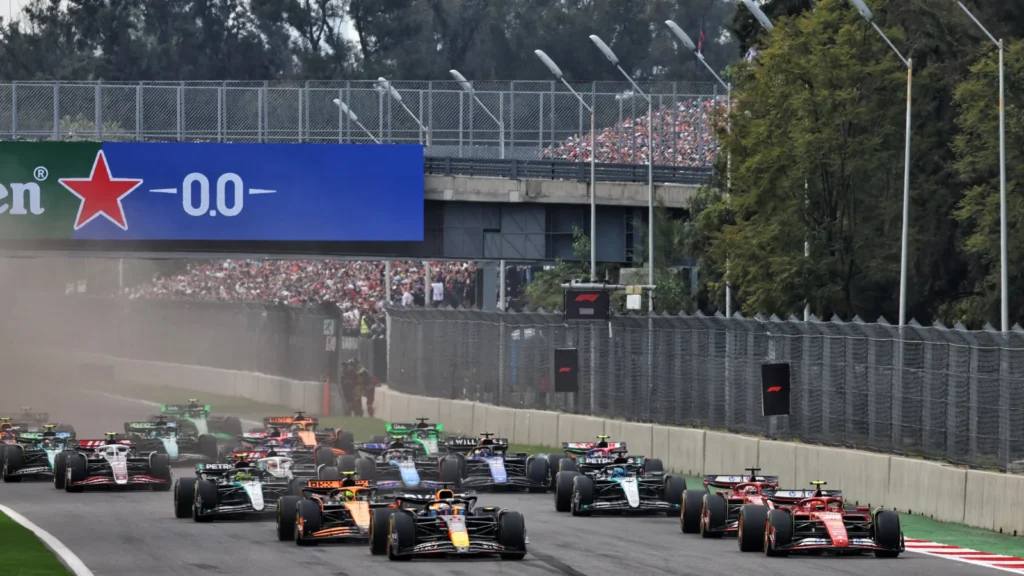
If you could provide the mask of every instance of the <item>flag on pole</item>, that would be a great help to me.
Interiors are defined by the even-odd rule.
[[[703,55],[703,46],[706,38],[704,28],[704,17],[702,16],[700,20],[700,28],[698,44],[698,53]]]

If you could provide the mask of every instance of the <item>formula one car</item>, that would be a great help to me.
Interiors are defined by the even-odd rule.
[[[196,464],[195,477],[184,477],[176,480],[174,494],[175,518],[192,518],[196,522],[211,522],[216,517],[254,516],[268,521],[277,511],[278,500],[296,488],[294,483],[285,478],[280,478],[260,467],[258,462],[240,456],[236,463]]]
[[[457,489],[464,487],[483,488],[506,488],[527,489],[531,492],[544,492],[548,490],[550,474],[549,463],[547,458],[520,453],[509,452],[509,441],[503,438],[492,438],[493,434],[486,432],[481,434],[481,438],[446,438],[445,445],[453,452],[440,460],[440,481],[451,484]],[[466,453],[461,452],[466,446],[473,446]]]
[[[296,435],[308,446],[323,446],[333,448],[336,455],[355,453],[354,438],[351,432],[330,428],[319,429],[319,419],[307,415],[302,411],[296,411],[293,416],[271,417],[264,417],[263,422],[265,431],[272,435],[280,435],[284,433],[290,433]],[[253,430],[254,433],[260,430]]]
[[[740,512],[746,504],[767,506],[767,494],[773,493],[778,487],[778,477],[758,475],[760,468],[747,468],[748,474],[722,475],[705,475],[703,481],[703,489],[686,490],[683,495],[683,508],[680,519],[682,533],[700,533],[703,538],[715,538],[738,535],[743,524],[753,526],[748,518],[745,522]],[[765,522],[767,518],[759,518],[757,529]]]
[[[11,418],[3,417],[0,421],[7,421],[14,429],[29,432],[43,432],[46,424],[51,423],[49,414],[41,412],[37,413],[32,411],[31,407],[23,407],[21,413]],[[69,432],[73,435],[75,431],[73,427],[65,424],[57,423],[53,425],[53,430],[59,432]]]
[[[906,550],[898,512],[878,509],[872,512],[868,507],[846,507],[840,490],[821,490],[825,482],[812,482],[815,490],[777,490],[768,496],[769,506],[745,505],[740,513],[749,519],[749,533],[744,532],[740,537],[740,549],[746,551],[762,549],[766,556],[787,556],[791,553],[832,552],[840,554],[859,554],[870,551],[879,558],[894,558]],[[754,529],[757,520],[767,517],[764,532]]]
[[[369,538],[370,510],[390,506],[389,502],[375,499],[375,490],[364,480],[355,480],[353,472],[347,472],[341,480],[313,480],[303,487],[299,496],[290,495],[282,497],[278,505],[277,528],[278,540],[293,540],[299,545],[315,545],[323,541],[365,540]]]
[[[4,452],[2,460],[2,473],[4,482],[20,482],[22,478],[39,479],[49,479],[53,477],[54,461],[58,455],[70,449],[69,443],[74,444],[73,434],[69,432],[54,432],[56,425],[47,423],[44,427],[45,432],[22,432],[15,435],[14,444],[0,444],[0,451]]]
[[[473,556],[497,554],[504,560],[522,560],[526,555],[528,542],[524,518],[520,512],[492,507],[476,507],[476,496],[456,495],[452,489],[443,489],[434,494],[423,497],[411,494],[399,496],[391,507],[371,509],[369,545],[372,555],[388,555],[389,560],[407,560],[417,556]]]
[[[292,471],[299,476],[314,477],[317,466],[323,465],[330,466],[336,466],[336,453],[340,450],[327,446],[319,446],[314,443],[307,442],[310,438],[303,439],[298,433],[290,432],[284,432],[278,429],[267,432],[252,432],[244,433],[238,437],[241,446],[233,451],[246,451],[261,452],[274,451],[281,455],[286,455],[292,458],[293,464]]]
[[[426,455],[434,455],[439,453],[439,442],[443,436],[443,425],[439,423],[433,424],[427,424],[428,418],[419,417],[416,424],[406,423],[385,423],[386,433],[393,438],[400,437],[405,439],[410,443],[414,443],[420,446]]]
[[[339,467],[342,472],[353,471],[358,479],[368,481],[380,493],[412,489],[426,489],[437,490],[440,486],[438,482],[438,462],[436,457],[426,455],[420,445],[408,442],[398,435],[389,443],[357,443],[356,448],[361,457],[346,455],[339,457]]]
[[[217,438],[210,434],[197,435],[193,432],[183,432],[176,422],[168,422],[164,415],[153,417],[150,421],[128,422],[124,424],[125,435],[139,454],[151,452],[167,454],[172,462],[207,461],[216,460],[218,456]]]
[[[178,423],[178,427],[185,433],[193,433],[198,436],[210,434],[220,440],[232,440],[243,432],[240,418],[232,416],[211,416],[211,405],[200,404],[198,399],[188,399],[188,405],[161,405],[161,413],[170,421]]]
[[[139,487],[152,488],[157,491],[168,491],[171,486],[170,460],[166,454],[151,453],[142,456],[132,448],[130,440],[118,440],[116,432],[108,432],[106,440],[78,440],[72,452],[61,452],[54,458],[54,487],[71,492],[80,492],[87,488],[97,487],[120,488]]]
[[[625,457],[625,451],[619,451],[612,463],[599,470],[586,473],[563,470],[558,473],[555,494],[555,509],[560,512],[569,511],[575,516],[588,516],[596,512],[629,512],[642,513],[662,512],[669,516],[679,515],[686,486],[685,478],[681,476],[665,476],[662,471],[645,473],[643,457]]]

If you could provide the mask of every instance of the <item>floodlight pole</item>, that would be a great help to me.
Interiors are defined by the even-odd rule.
[[[359,120],[357,116],[344,102],[339,99],[333,99],[334,104],[339,107],[340,111],[348,116],[350,120],[356,123],[376,145],[381,143]]]
[[[1007,236],[1007,214],[1006,203],[1007,199],[1006,180],[1006,147],[1005,124],[1005,66],[1004,59],[1005,45],[1003,39],[996,39],[987,29],[960,0],[955,0],[958,5],[968,16],[998,48],[999,52],[999,130],[1000,152],[1000,279],[1001,305],[1001,332],[1009,332],[1008,273]]]
[[[406,112],[417,124],[422,131],[425,137],[425,145],[428,149],[431,144],[431,133],[430,128],[426,127],[418,116],[416,116],[404,102],[400,94],[390,83],[387,79],[380,77],[377,81],[383,89],[388,92],[391,97],[401,105]]]
[[[505,140],[504,123],[487,108],[478,97],[474,88],[458,71],[453,69],[449,72],[458,83],[459,83],[463,90],[470,94],[476,102],[485,112],[489,116],[498,124],[500,132],[499,154],[501,159],[505,159]]]
[[[565,79],[559,67],[541,50],[535,50],[535,53],[549,69],[569,90],[590,113],[591,145],[590,172],[590,204],[591,212],[590,245],[590,272],[589,276],[592,281],[597,281],[596,255],[597,231],[596,214],[596,154],[597,150],[596,133],[596,122],[594,106],[588,105],[583,98]]]

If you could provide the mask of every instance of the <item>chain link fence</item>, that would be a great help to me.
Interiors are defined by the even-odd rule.
[[[589,159],[590,116],[585,107],[563,84],[552,81],[475,82],[471,94],[452,81],[420,82],[392,81],[402,100],[398,101],[372,81],[308,82],[297,84],[250,82],[115,83],[34,81],[0,83],[0,138],[13,139],[252,142],[369,143],[427,143],[428,156],[521,159]],[[595,109],[599,162],[644,164],[648,156],[646,136],[649,124],[654,132],[656,165],[709,166],[717,149],[713,123],[726,98],[717,84],[669,82],[641,85],[645,95],[635,94],[627,82],[576,83],[573,87]],[[649,122],[646,95],[651,95],[654,118]],[[354,115],[348,115],[334,101],[344,103]]]
[[[505,313],[470,310],[423,310],[390,309],[390,386],[414,394],[474,400],[515,408],[551,409],[636,421],[704,427],[820,444],[860,448],[938,459],[976,467],[1004,469],[1024,456],[1024,331],[1002,333],[910,325],[901,340],[899,328],[885,323],[831,322],[709,316],[616,317],[609,323],[565,323],[561,314],[539,312]],[[792,376],[791,416],[766,418],[761,415],[761,364],[789,362]],[[576,394],[553,394],[552,349],[561,347],[578,347],[580,387]]]

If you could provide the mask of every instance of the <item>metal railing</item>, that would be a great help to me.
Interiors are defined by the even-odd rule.
[[[0,139],[60,139],[246,142],[372,142],[366,132],[334,103],[335,99],[347,104],[374,139],[391,143],[427,143],[427,135],[416,119],[430,130],[428,155],[467,158],[499,158],[504,148],[505,158],[583,160],[589,158],[589,115],[574,95],[559,83],[542,81],[474,82],[475,95],[503,124],[498,125],[478,103],[455,82],[392,82],[412,115],[373,82],[350,81],[289,84],[246,82],[119,83],[31,81],[0,84]],[[716,83],[652,83],[641,88],[654,97],[655,164],[679,166],[710,166],[717,149],[713,126],[724,97]],[[624,82],[576,83],[574,87],[595,106],[598,130],[598,162],[646,164],[646,103],[635,97]]]
[[[646,317],[615,317],[610,324],[565,324],[561,314],[422,309],[389,311],[389,384],[399,391],[439,397],[468,399],[517,408],[553,409],[629,420],[704,427],[823,444],[921,456],[979,467],[1006,469],[1010,463],[1024,459],[1024,331],[1008,333],[910,325],[901,341],[899,328],[882,322],[877,324],[694,316],[654,317],[650,331]],[[792,377],[791,415],[770,420],[761,415],[761,364],[788,361]],[[552,393],[552,348],[578,347],[580,390],[576,395]]]
[[[424,170],[426,174],[479,176],[518,179],[572,180],[582,182],[590,182],[590,163],[555,160],[535,160],[460,158],[427,156],[425,160]],[[674,166],[655,165],[652,171],[653,182],[689,185],[703,185],[709,183],[713,170],[708,167]],[[641,164],[626,164],[600,163],[595,166],[595,180],[601,182],[634,183],[648,183],[648,166]]]

